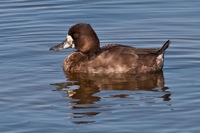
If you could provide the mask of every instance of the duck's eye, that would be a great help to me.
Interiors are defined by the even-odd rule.
[[[79,33],[74,33],[74,38],[78,38],[79,37]]]

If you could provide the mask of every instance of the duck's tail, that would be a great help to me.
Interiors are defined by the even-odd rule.
[[[164,53],[165,51],[169,46],[169,44],[172,42],[169,40],[167,41],[166,41],[164,45],[163,44],[162,48],[157,51],[158,56],[159,55]]]

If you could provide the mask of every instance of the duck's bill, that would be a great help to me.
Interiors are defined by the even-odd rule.
[[[50,50],[55,51],[60,51],[64,49],[70,48],[74,48],[73,39],[72,40],[71,36],[67,36],[67,38],[61,43],[57,45],[50,48]]]

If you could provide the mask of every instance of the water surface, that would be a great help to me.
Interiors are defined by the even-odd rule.
[[[113,0],[107,1],[82,1],[78,0],[68,1],[60,0],[54,1],[10,0],[10,1],[0,1],[0,59],[1,63],[0,68],[1,73],[0,80],[1,89],[0,90],[0,131],[5,133],[46,132],[114,132],[151,132],[156,133],[165,132],[169,133],[180,132],[198,132],[200,120],[199,114],[200,110],[200,84],[199,80],[200,70],[200,37],[200,19],[199,15],[200,11],[200,2],[196,0],[191,1],[181,0],[170,0],[166,1],[160,0],[140,0],[136,1],[126,0],[118,2]],[[172,43],[166,52],[163,72],[150,75],[137,76],[117,75],[71,75],[63,73],[62,68],[62,63],[65,57],[75,50],[71,49],[60,52],[55,52],[49,51],[50,47],[62,41],[66,36],[67,28],[78,22],[86,22],[92,25],[98,35],[102,46],[109,43],[120,43],[137,47],[160,47],[167,39],[171,39]]]

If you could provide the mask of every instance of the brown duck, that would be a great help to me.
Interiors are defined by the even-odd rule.
[[[78,50],[71,54],[64,60],[63,69],[65,72],[80,73],[128,73],[132,74],[145,73],[154,72],[162,70],[164,61],[164,54],[170,43],[170,39],[160,48],[137,48],[129,46],[118,44],[109,44],[105,46],[101,47],[97,35],[93,29],[90,24],[83,23],[79,23],[74,25],[69,29],[67,37],[64,41],[56,46],[49,48],[55,51],[62,50],[68,48],[74,48]]]

